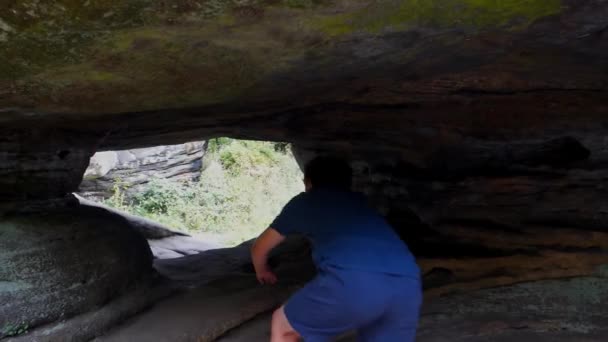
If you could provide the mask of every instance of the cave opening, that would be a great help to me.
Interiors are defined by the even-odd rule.
[[[127,150],[98,152],[92,157],[77,194],[84,198],[119,211],[153,221],[177,233],[190,235],[193,240],[181,248],[177,245],[165,246],[156,239],[148,238],[156,257],[188,255],[197,251],[192,241],[203,241],[200,250],[208,248],[233,247],[255,237],[266,228],[288,200],[303,190],[302,173],[294,156],[289,143],[233,139],[224,137],[175,145],[159,146]]]

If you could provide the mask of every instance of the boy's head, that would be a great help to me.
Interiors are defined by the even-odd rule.
[[[316,157],[306,164],[304,171],[304,180],[307,191],[313,188],[331,188],[345,190],[350,190],[352,185],[352,169],[347,162],[337,157],[325,155]]]

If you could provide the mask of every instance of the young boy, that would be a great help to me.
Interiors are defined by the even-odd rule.
[[[313,250],[313,258],[319,274],[290,298],[287,303],[273,313],[271,329],[271,342],[295,342],[302,338],[307,342],[326,342],[347,331],[357,330],[360,342],[414,342],[421,301],[420,271],[409,249],[379,214],[368,206],[364,196],[351,191],[352,171],[349,165],[340,159],[329,157],[317,157],[305,166],[304,179],[306,192],[297,195],[289,202],[267,230],[260,235],[252,247],[252,258],[258,280],[263,284],[274,284],[278,280],[267,264],[269,252],[291,234],[301,234],[310,239]]]

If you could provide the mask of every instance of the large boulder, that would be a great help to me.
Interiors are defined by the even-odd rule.
[[[8,214],[0,217],[0,337],[17,333],[24,329],[67,318],[94,309],[127,292],[153,275],[151,252],[144,238],[134,231],[124,219],[99,208],[75,205],[70,207],[56,208],[40,213],[35,212]]]

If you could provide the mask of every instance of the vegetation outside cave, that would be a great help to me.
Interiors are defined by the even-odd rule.
[[[238,140],[227,138],[217,138],[209,141],[208,149],[203,159],[203,169],[199,180],[183,182],[160,179],[151,180],[147,189],[130,200],[126,200],[124,185],[117,179],[114,184],[113,195],[104,203],[115,208],[159,222],[175,229],[203,239],[216,241],[224,245],[235,245],[254,237],[267,227],[288,200],[303,190],[302,175],[298,165],[292,154],[290,145],[284,143]]]

